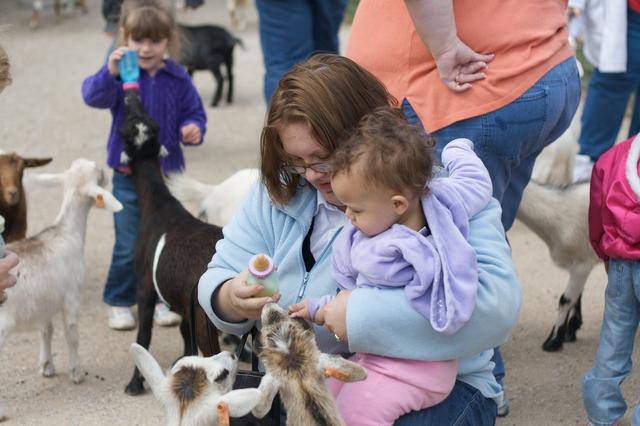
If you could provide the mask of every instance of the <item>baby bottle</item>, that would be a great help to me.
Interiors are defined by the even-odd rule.
[[[118,64],[120,77],[123,83],[123,87],[125,90],[140,87],[138,82],[140,74],[137,52],[131,49],[126,49]]]
[[[250,259],[248,269],[249,273],[247,277],[247,285],[263,285],[263,290],[254,297],[268,297],[272,296],[278,292],[278,279],[275,265],[272,259],[267,254],[257,254]]]

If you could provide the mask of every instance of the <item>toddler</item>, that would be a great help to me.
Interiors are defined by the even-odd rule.
[[[605,291],[605,304],[599,344],[594,367],[585,374],[582,381],[582,392],[584,405],[591,425],[616,425],[625,413],[627,406],[624,400],[620,386],[631,371],[633,346],[640,316],[640,179],[638,175],[638,161],[640,150],[640,135],[613,146],[600,157],[594,167],[591,178],[589,216],[589,235],[592,246],[599,257],[604,260],[608,275],[608,284]],[[632,421],[633,426],[640,424],[640,407],[636,406]]]
[[[130,309],[136,303],[136,279],[134,271],[134,254],[139,216],[137,197],[129,167],[121,161],[124,145],[119,133],[125,114],[122,83],[119,77],[118,63],[126,49],[137,50],[140,68],[139,91],[145,110],[160,126],[160,142],[169,154],[160,159],[162,168],[165,173],[184,169],[185,163],[180,144],[195,145],[202,143],[207,119],[201,100],[189,76],[181,66],[166,56],[178,54],[179,41],[171,6],[158,0],[128,0],[123,3],[120,18],[118,47],[110,54],[107,63],[82,83],[83,100],[91,107],[109,109],[112,115],[112,122],[107,144],[107,163],[114,169],[113,180],[113,194],[125,205],[122,211],[114,214],[115,232],[115,243],[103,298],[109,309],[109,328],[120,330],[135,328],[135,320]],[[162,304],[157,304],[154,318],[157,324],[164,325],[177,325],[181,318],[170,311]]]

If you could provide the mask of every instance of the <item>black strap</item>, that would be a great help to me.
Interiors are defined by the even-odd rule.
[[[189,321],[190,319],[190,346],[192,355],[197,355],[198,353],[197,343],[196,336],[196,329],[195,306],[197,295],[198,282],[196,282],[191,291],[190,304]]]
[[[316,261],[311,251],[310,246],[310,240],[314,227],[315,219],[315,215],[311,223],[309,230],[303,241],[302,248],[302,253],[306,271],[309,272],[315,264]]]

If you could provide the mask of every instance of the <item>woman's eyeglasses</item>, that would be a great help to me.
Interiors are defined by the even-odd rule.
[[[291,164],[285,165],[284,169],[290,173],[295,174],[304,175],[308,168],[318,173],[326,173],[330,172],[331,168],[330,163],[313,163],[315,164],[303,165],[299,165]]]

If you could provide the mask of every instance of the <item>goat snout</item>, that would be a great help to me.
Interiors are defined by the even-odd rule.
[[[20,198],[18,189],[15,187],[10,187],[12,188],[7,188],[4,193],[4,197],[5,201],[8,205],[16,205],[19,201]]]

